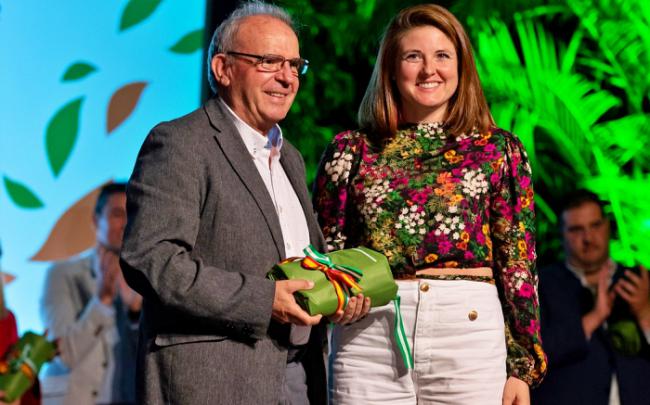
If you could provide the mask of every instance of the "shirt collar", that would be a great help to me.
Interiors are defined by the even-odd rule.
[[[584,275],[584,271],[578,267],[572,265],[567,261],[565,261],[565,265],[570,272],[574,274],[574,275],[580,282],[582,286],[589,289],[593,289],[593,286],[587,285],[586,279]],[[609,257],[607,263],[609,273],[610,283],[616,269],[616,263]]]
[[[220,98],[217,99],[234,118],[234,124],[248,150],[251,155],[255,156],[259,150],[268,150],[270,153],[274,148],[278,153],[282,147],[283,141],[282,129],[277,124],[272,127],[266,136],[261,134],[245,122]]]

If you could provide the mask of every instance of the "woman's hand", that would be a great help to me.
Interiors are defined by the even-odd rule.
[[[369,311],[371,306],[370,297],[364,297],[361,293],[356,296],[351,297],[345,309],[337,312],[328,317],[331,322],[342,325],[355,322],[366,315]]]
[[[529,388],[528,384],[521,380],[515,377],[509,377],[505,383],[502,401],[502,405],[530,405],[530,395]]]
[[[2,391],[0,391],[0,404],[7,404],[5,401],[4,396],[5,398],[5,393]],[[13,402],[8,404],[9,405],[20,405],[21,400],[20,399],[17,399]]]

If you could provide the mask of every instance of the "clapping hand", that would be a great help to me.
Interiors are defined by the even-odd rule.
[[[118,292],[119,280],[121,276],[121,270],[119,264],[119,258],[117,253],[101,244],[97,248],[97,259],[95,262],[95,272],[97,279],[97,293],[100,300],[104,305],[111,306]]]
[[[630,309],[641,325],[644,330],[650,329],[650,277],[647,270],[641,265],[639,276],[629,269],[625,271],[624,277],[621,277],[614,287],[614,291],[629,304]]]
[[[610,274],[607,268],[604,267],[599,270],[595,304],[592,310],[590,311],[582,317],[582,324],[585,335],[587,339],[590,339],[594,331],[600,327],[604,323],[611,313],[615,296],[615,292],[609,290],[608,286]]]
[[[609,270],[605,267],[602,267],[598,276],[598,281],[596,293],[596,301],[594,305],[594,309],[591,311],[598,314],[599,321],[599,325],[607,319],[612,311],[615,295],[608,287],[610,276]]]
[[[98,289],[98,296],[103,304],[110,306],[119,293],[123,303],[130,311],[135,312],[140,311],[142,304],[142,297],[129,287],[124,278],[119,263],[119,251],[103,244],[99,244],[97,248],[97,254],[96,269]]]

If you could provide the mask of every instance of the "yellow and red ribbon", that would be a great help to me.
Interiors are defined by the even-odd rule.
[[[331,258],[318,252],[311,245],[303,250],[305,256],[301,261],[301,266],[306,269],[313,270],[317,270],[323,272],[334,288],[337,298],[337,312],[345,308],[351,295],[361,292],[363,289],[358,283],[363,275],[362,271],[351,266],[335,264],[332,262]]]
[[[301,261],[301,266],[306,269],[322,271],[333,286],[335,290],[338,302],[337,311],[344,309],[347,304],[350,295],[359,293],[364,289],[358,284],[363,274],[361,270],[350,266],[338,264],[334,264],[330,257],[316,251],[314,247],[310,245],[303,250],[305,256]],[[395,309],[394,336],[406,369],[413,369],[413,358],[408,338],[404,329],[400,306],[400,297],[398,294],[393,301]],[[287,259],[292,262],[295,258]]]

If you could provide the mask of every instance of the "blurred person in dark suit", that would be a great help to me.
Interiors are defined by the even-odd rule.
[[[627,405],[650,404],[650,302],[648,273],[642,266],[626,267],[612,260],[609,253],[610,223],[603,210],[604,203],[595,194],[585,190],[578,190],[567,196],[559,215],[566,260],[540,270],[541,331],[544,348],[549,358],[548,374],[542,384],[532,392],[533,403],[558,405],[567,404],[616,404]]]

